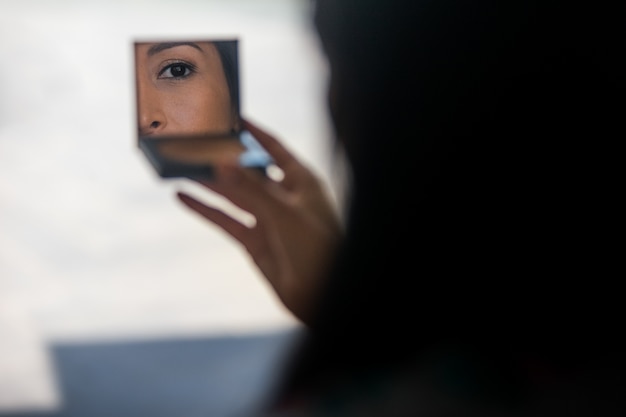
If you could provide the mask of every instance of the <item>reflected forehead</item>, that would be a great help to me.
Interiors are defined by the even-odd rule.
[[[148,56],[152,56],[164,50],[180,46],[190,46],[202,52],[204,52],[202,48],[197,43],[193,42],[163,42],[154,44],[148,48],[147,53]]]

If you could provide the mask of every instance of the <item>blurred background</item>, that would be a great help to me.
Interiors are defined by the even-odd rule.
[[[143,392],[153,402],[160,397],[196,405],[199,415],[218,416],[246,395],[210,395],[210,386],[234,387],[261,381],[284,349],[284,335],[298,330],[300,324],[283,308],[240,246],[213,226],[183,208],[173,195],[180,188],[227,208],[229,204],[183,180],[159,180],[136,146],[133,58],[132,42],[157,38],[212,38],[235,37],[239,39],[242,114],[278,136],[292,151],[319,174],[337,197],[325,93],[327,68],[311,22],[309,0],[0,0],[0,413],[49,412],[72,408],[80,415],[80,408],[106,401],[122,403],[108,385],[154,381]],[[197,393],[172,394],[172,384],[195,386]],[[74,388],[83,388],[82,406],[76,402]],[[106,392],[111,398],[87,399],[90,394]],[[251,348],[232,349],[238,341]],[[197,415],[188,410],[168,415]],[[162,373],[145,372],[157,366]],[[110,410],[102,415],[124,415]],[[239,375],[230,366],[239,363]]]

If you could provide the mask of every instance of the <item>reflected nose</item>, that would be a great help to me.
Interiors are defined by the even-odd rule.
[[[161,105],[159,96],[157,91],[144,83],[143,83],[138,86],[139,90],[138,99],[138,116],[139,134],[142,136],[157,134],[163,132],[167,124],[167,120]]]

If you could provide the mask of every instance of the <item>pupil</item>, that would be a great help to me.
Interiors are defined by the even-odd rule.
[[[185,67],[182,65],[176,65],[171,67],[171,72],[172,76],[177,77],[183,76],[185,72]]]

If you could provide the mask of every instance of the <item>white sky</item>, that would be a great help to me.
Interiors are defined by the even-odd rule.
[[[47,405],[56,401],[44,347],[46,343],[59,340],[118,339],[255,332],[298,325],[277,300],[240,247],[220,231],[183,209],[173,196],[178,187],[193,191],[211,201],[220,201],[185,181],[158,179],[135,145],[132,41],[160,37],[196,38],[239,37],[243,115],[268,128],[330,184],[334,175],[327,153],[330,141],[325,102],[326,66],[310,23],[306,1],[289,0],[53,1],[0,1],[0,410],[23,405]]]

